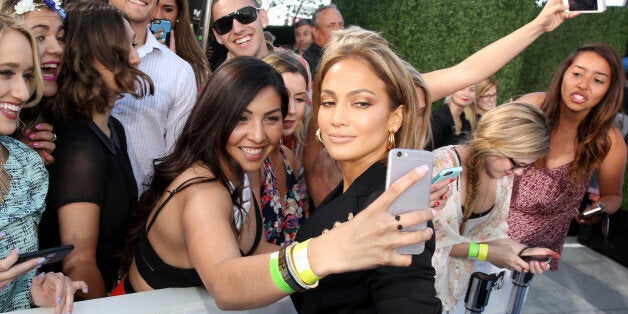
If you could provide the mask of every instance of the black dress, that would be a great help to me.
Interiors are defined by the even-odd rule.
[[[455,125],[451,112],[448,106],[444,106],[432,114],[431,121],[433,141],[431,145],[427,145],[433,150],[445,146],[458,144],[470,136],[472,130],[470,122],[466,118],[464,112],[461,113],[462,127],[460,134],[456,134]]]
[[[419,255],[413,255],[412,264],[407,267],[379,267],[369,270],[330,275],[320,280],[317,288],[291,295],[295,308],[301,313],[441,313],[442,307],[440,300],[436,296],[434,281],[435,271],[431,264],[431,260],[435,247],[435,239],[433,236],[425,245],[425,251]],[[324,229],[332,229],[334,222],[347,222],[349,213],[356,215],[382,194],[385,189],[386,166],[377,162],[359,176],[344,194],[342,183],[326,198],[308,218],[296,236],[296,241],[303,241],[320,235]],[[427,226],[434,227],[430,221]]]
[[[99,228],[96,260],[107,290],[111,289],[116,282],[119,263],[116,256],[123,243],[123,238],[127,220],[132,213],[137,194],[137,188],[127,152],[126,138],[123,127],[117,119],[110,117],[108,123],[111,133],[110,139],[91,120],[74,119],[65,124],[57,126],[55,130],[58,138],[56,143],[55,162],[49,167],[50,177],[50,186],[46,201],[47,207],[39,227],[40,248],[47,248],[58,246],[60,242],[59,225],[57,212],[59,208],[65,205],[78,202],[88,202],[100,206]],[[51,265],[48,270],[61,270],[61,263]]]

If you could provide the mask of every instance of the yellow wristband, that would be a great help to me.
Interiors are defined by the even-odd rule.
[[[321,279],[321,278],[315,275],[311,269],[309,262],[307,250],[308,245],[310,240],[309,239],[304,242],[298,243],[293,249],[293,260],[295,265],[296,271],[300,279],[305,283],[309,285],[313,285]]]
[[[488,253],[488,249],[489,245],[487,244],[479,244],[479,248],[478,253],[477,260],[484,261],[486,261]]]

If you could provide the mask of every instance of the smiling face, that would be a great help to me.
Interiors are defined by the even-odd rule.
[[[157,0],[109,0],[109,4],[123,11],[128,17],[131,22],[132,26],[142,26],[145,28],[150,21],[154,13],[156,8],[156,4]]]
[[[449,105],[454,105],[464,107],[469,105],[472,104],[475,97],[476,86],[474,85],[473,85],[458,91],[452,94],[449,103]]]
[[[7,135],[12,134],[15,130],[21,107],[27,102],[30,96],[35,76],[33,69],[33,55],[32,48],[27,38],[22,34],[14,30],[6,30],[2,36],[0,43],[0,134]]]
[[[268,18],[265,10],[257,10],[257,19],[251,23],[243,24],[235,19],[232,22],[232,27],[230,31],[222,35],[220,35],[212,28],[217,41],[228,49],[230,57],[239,56],[251,56],[261,58],[265,56],[268,52],[263,34],[263,30],[268,24]],[[213,21],[228,15],[247,6],[254,6],[251,0],[221,0],[213,3],[212,11]]]
[[[586,114],[602,100],[610,88],[611,78],[611,68],[604,58],[594,52],[586,51],[581,53],[576,57],[571,65],[563,75],[563,81],[561,87],[561,91],[563,106],[568,110],[573,112]]]
[[[480,114],[483,114],[492,109],[495,108],[497,101],[497,90],[496,86],[492,86],[486,90],[483,94],[479,96],[476,105],[477,112]]]
[[[157,4],[157,8],[154,13],[152,19],[165,19],[171,22],[174,27],[177,21],[179,12],[179,8],[176,0],[159,0],[159,3]]]
[[[279,143],[282,135],[282,128],[281,99],[277,92],[270,86],[261,90],[249,104],[228,139],[226,149],[229,154],[242,168],[246,172],[257,171],[261,168],[262,163],[270,153]]]
[[[288,113],[283,122],[283,136],[289,136],[293,134],[296,128],[303,120],[305,112],[305,108],[308,98],[306,83],[304,77],[298,73],[283,73],[282,77],[289,93],[289,97],[290,99]]]
[[[401,126],[403,115],[403,105],[391,112],[390,100],[386,92],[385,83],[377,76],[366,62],[356,58],[348,58],[340,61],[330,67],[323,77],[321,88],[321,102],[318,114],[318,119],[322,140],[331,157],[340,162],[344,172],[349,171],[362,172],[386,155],[389,131],[397,131]]]
[[[58,67],[62,60],[64,45],[64,37],[65,33],[62,20],[58,13],[44,8],[32,11],[24,15],[25,26],[32,32],[37,42],[43,78],[44,87],[43,92],[44,96],[50,97],[56,94],[57,90],[57,81]]]

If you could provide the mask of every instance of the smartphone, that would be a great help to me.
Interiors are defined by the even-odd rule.
[[[170,40],[170,33],[172,29],[172,24],[169,20],[163,19],[152,19],[150,26],[151,33],[154,34],[156,39],[162,44],[169,46]]]
[[[43,264],[48,264],[58,262],[62,260],[66,256],[74,249],[74,246],[70,244],[52,248],[45,249],[33,252],[24,253],[20,254],[16,263],[20,263],[34,258],[40,258],[44,256],[45,260]]]
[[[568,4],[569,6],[568,12],[596,13],[603,13],[606,9],[606,0],[563,0],[563,4]]]
[[[588,217],[594,214],[604,213],[601,207],[597,206],[597,207],[592,208],[588,210],[582,212],[581,215],[583,217]]]
[[[531,255],[527,256],[520,256],[520,258],[527,262],[533,261],[544,262],[548,263],[552,261],[552,256],[548,255]]]
[[[428,174],[432,173],[433,161],[433,153],[428,151],[405,149],[393,149],[389,151],[388,157],[386,181],[386,189],[396,180],[419,166],[424,165],[428,166]],[[430,189],[431,181],[430,176],[427,175],[421,179],[406,190],[390,205],[389,212],[393,215],[403,214],[410,211],[429,208]],[[424,243],[398,247],[396,250],[400,254],[421,254],[424,249]],[[401,232],[423,230],[427,227],[427,223],[402,228]]]
[[[442,170],[437,174],[433,177],[431,183],[433,184],[444,180],[449,179],[456,177],[462,172],[463,168],[460,166],[455,166],[457,167],[447,168]]]

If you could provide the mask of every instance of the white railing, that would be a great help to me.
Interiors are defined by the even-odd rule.
[[[244,311],[221,311],[216,305],[213,299],[204,288],[168,288],[163,289],[120,296],[103,298],[75,303],[73,313],[75,314],[124,313],[178,313],[183,314],[218,313],[245,313],[268,314],[292,314],[296,313],[289,296],[275,303],[260,309]],[[13,312],[15,313],[28,314],[53,313],[53,309],[46,308],[33,309]]]

